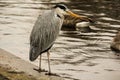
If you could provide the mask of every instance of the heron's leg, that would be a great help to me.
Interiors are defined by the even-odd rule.
[[[42,69],[41,65],[42,57],[42,53],[40,56],[39,63],[39,67],[38,72],[48,72],[44,69]]]
[[[41,70],[41,62],[42,54],[40,55],[39,64],[39,70]]]
[[[48,72],[46,70],[41,68],[41,66],[42,54],[40,55],[39,64],[39,68],[37,69],[34,68],[34,70],[38,71],[39,73],[42,72]]]
[[[49,72],[45,74],[47,75],[49,75],[60,76],[54,73],[51,73],[50,62],[50,55],[49,51],[47,51],[48,62]]]
[[[49,73],[50,75],[51,73],[50,62],[50,55],[49,50],[47,53],[48,61]]]

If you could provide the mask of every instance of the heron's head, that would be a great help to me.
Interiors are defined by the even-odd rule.
[[[69,18],[71,15],[71,17],[80,19],[81,21],[85,21],[93,23],[95,22],[90,18],[83,16],[78,15],[74,13],[67,8],[68,7],[63,4],[57,4],[57,5],[53,7],[56,11],[58,14],[67,15],[69,15]]]
[[[78,17],[80,16],[70,11],[67,7],[68,6],[66,6],[63,4],[58,4],[56,5],[52,8],[56,9],[57,12],[64,15],[69,15],[74,17]]]

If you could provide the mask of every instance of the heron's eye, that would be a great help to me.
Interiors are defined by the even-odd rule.
[[[59,8],[64,10],[65,12],[66,9],[67,8],[63,6],[59,6]]]
[[[67,8],[65,5],[61,4],[56,4],[58,5],[54,6],[54,8],[58,8],[57,7],[65,11]]]

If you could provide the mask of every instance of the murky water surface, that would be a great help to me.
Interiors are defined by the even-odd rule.
[[[29,44],[29,36],[32,28],[38,16],[42,11],[46,10],[50,7],[56,3],[63,2],[74,12],[79,14],[82,15],[88,16],[96,20],[96,25],[94,25],[95,31],[91,32],[81,33],[80,31],[76,31],[62,30],[60,33],[60,35],[56,41],[55,45],[52,47],[51,52],[51,64],[52,72],[58,74],[62,77],[69,80],[120,80],[120,63],[119,56],[116,56],[115,53],[110,50],[110,43],[112,39],[115,35],[120,26],[120,1],[118,0],[74,0],[23,0],[0,0],[0,48],[2,48],[25,60],[30,61],[28,60]],[[45,53],[43,56],[42,67],[46,69],[48,69],[47,64],[47,58]],[[34,62],[32,62],[33,64],[38,65],[38,64],[39,59]]]

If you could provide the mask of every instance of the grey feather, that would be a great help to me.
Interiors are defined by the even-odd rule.
[[[41,54],[50,48],[51,48],[51,47],[54,43],[58,35],[61,28],[63,22],[63,18],[59,16],[62,16],[58,14],[53,10],[49,10],[51,11],[48,11],[42,14],[44,15],[40,16],[39,16],[34,26],[30,36],[30,50],[29,54],[30,56],[30,60],[33,61]]]

